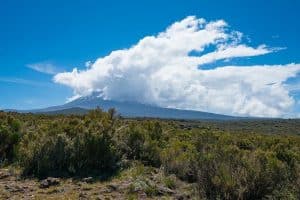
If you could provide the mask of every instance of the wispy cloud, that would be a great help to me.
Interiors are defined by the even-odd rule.
[[[59,73],[63,71],[58,67],[51,63],[45,62],[41,62],[39,63],[28,64],[27,67],[36,71],[39,72],[43,73],[48,74],[54,75]]]
[[[50,83],[43,82],[31,80],[21,78],[11,77],[0,77],[0,82],[10,83],[17,84],[27,85],[34,86],[42,87],[46,86],[50,86],[52,84]]]

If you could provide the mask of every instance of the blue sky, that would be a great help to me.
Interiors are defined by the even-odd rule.
[[[53,0],[49,1],[29,0],[0,1],[0,108],[6,108],[29,109],[61,104],[73,95],[72,88],[53,82],[53,75],[58,72],[71,71],[75,66],[79,69],[85,69],[85,63],[107,55],[114,50],[128,48],[137,43],[142,38],[148,35],[155,35],[164,30],[173,23],[192,15],[203,18],[208,21],[222,19],[228,23],[229,27],[244,33],[247,42],[256,47],[261,44],[265,44],[269,47],[281,47],[285,48],[277,52],[248,59],[232,59],[230,64],[239,65],[253,65],[257,64],[272,65],[279,64],[300,63],[300,56],[299,51],[300,39],[299,35],[300,29],[300,1],[294,0],[275,0],[271,1],[251,0],[242,1],[192,0],[183,0],[162,1],[158,0],[140,1],[72,1]],[[42,73],[37,69],[39,65],[47,65],[55,70]],[[300,100],[299,90],[293,90],[291,94],[296,101]],[[299,76],[288,81],[299,85]],[[293,107],[293,112],[300,112],[297,103]]]

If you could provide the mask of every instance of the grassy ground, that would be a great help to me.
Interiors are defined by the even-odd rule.
[[[10,167],[0,169],[0,199],[35,199],[39,200],[56,199],[118,199],[190,199],[195,193],[193,185],[180,181],[174,176],[166,176],[161,169],[149,167],[137,163],[108,180],[100,180],[100,177],[94,177],[90,180],[86,182],[84,178],[71,178],[59,179],[60,184],[41,189],[41,180],[28,178],[24,179],[20,178],[18,170]]]

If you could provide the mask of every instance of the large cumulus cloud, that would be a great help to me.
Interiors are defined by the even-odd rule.
[[[72,88],[74,92],[74,98],[88,95],[95,91],[101,92],[102,98],[124,101],[132,101],[166,107],[197,110],[236,115],[276,117],[288,115],[295,102],[284,83],[288,78],[296,76],[300,69],[300,64],[275,65],[235,66],[218,67],[204,70],[202,66],[221,60],[262,55],[277,51],[263,45],[252,47],[242,43],[242,33],[229,30],[225,21],[221,20],[210,22],[191,16],[173,24],[164,31],[155,36],[148,36],[142,39],[135,45],[127,49],[113,51],[107,56],[98,59],[85,70],[79,70],[75,69],[71,72],[59,73],[54,78],[55,82],[66,85]]]

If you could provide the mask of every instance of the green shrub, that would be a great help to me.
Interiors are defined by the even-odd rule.
[[[190,181],[195,181],[196,177],[196,175],[194,169],[194,164],[196,156],[196,150],[193,145],[185,141],[181,141],[174,139],[170,142],[170,143],[168,147],[161,152],[161,157],[163,165],[164,168],[166,172],[171,174],[175,174],[180,178],[184,180]]]
[[[21,132],[21,125],[20,121],[11,116],[4,113],[0,113],[0,164],[6,161],[9,162],[13,161],[14,158],[15,160],[16,155],[16,151],[17,147],[22,135]]]
[[[282,194],[286,191],[289,191],[289,197],[297,198],[299,194],[296,188],[292,189],[297,184],[295,177],[299,177],[300,173],[290,173],[296,170],[300,170],[295,165],[291,164],[290,160],[297,162],[295,156],[285,154],[280,156],[284,158],[278,159],[278,154],[273,150],[274,146],[269,146],[267,150],[263,150],[258,147],[254,148],[254,145],[246,139],[248,135],[231,135],[225,134],[212,133],[208,134],[199,134],[197,138],[198,142],[196,147],[200,153],[197,158],[197,169],[198,188],[203,198],[214,199],[218,198],[225,199],[262,199],[270,197],[275,198],[277,194]],[[259,144],[263,147],[270,144],[270,140],[277,140],[269,136],[265,136],[266,138],[257,137],[256,139],[250,138],[257,144],[261,143],[265,140],[267,144]]]
[[[21,166],[24,167],[24,175],[32,174],[38,176],[44,176],[53,175],[58,176],[74,174],[104,173],[112,172],[117,169],[119,157],[116,150],[116,146],[112,138],[114,132],[114,128],[113,124],[115,119],[112,119],[108,114],[103,112],[99,109],[88,114],[83,120],[76,122],[73,120],[65,119],[62,121],[54,121],[48,124],[44,124],[38,128],[37,133],[28,133],[24,138],[20,145],[19,156],[21,162]],[[73,132],[64,131],[68,126]]]
[[[162,143],[160,139],[162,136],[162,129],[159,123],[155,123],[147,122],[147,123],[140,125],[134,123],[130,124],[128,128],[121,133],[121,138],[119,139],[121,154],[125,154],[128,159],[141,160],[145,164],[154,166],[158,167],[160,164],[160,154]]]
[[[163,181],[166,187],[167,187],[171,189],[176,189],[177,184],[176,186],[176,180],[175,176],[168,176],[164,178]]]

